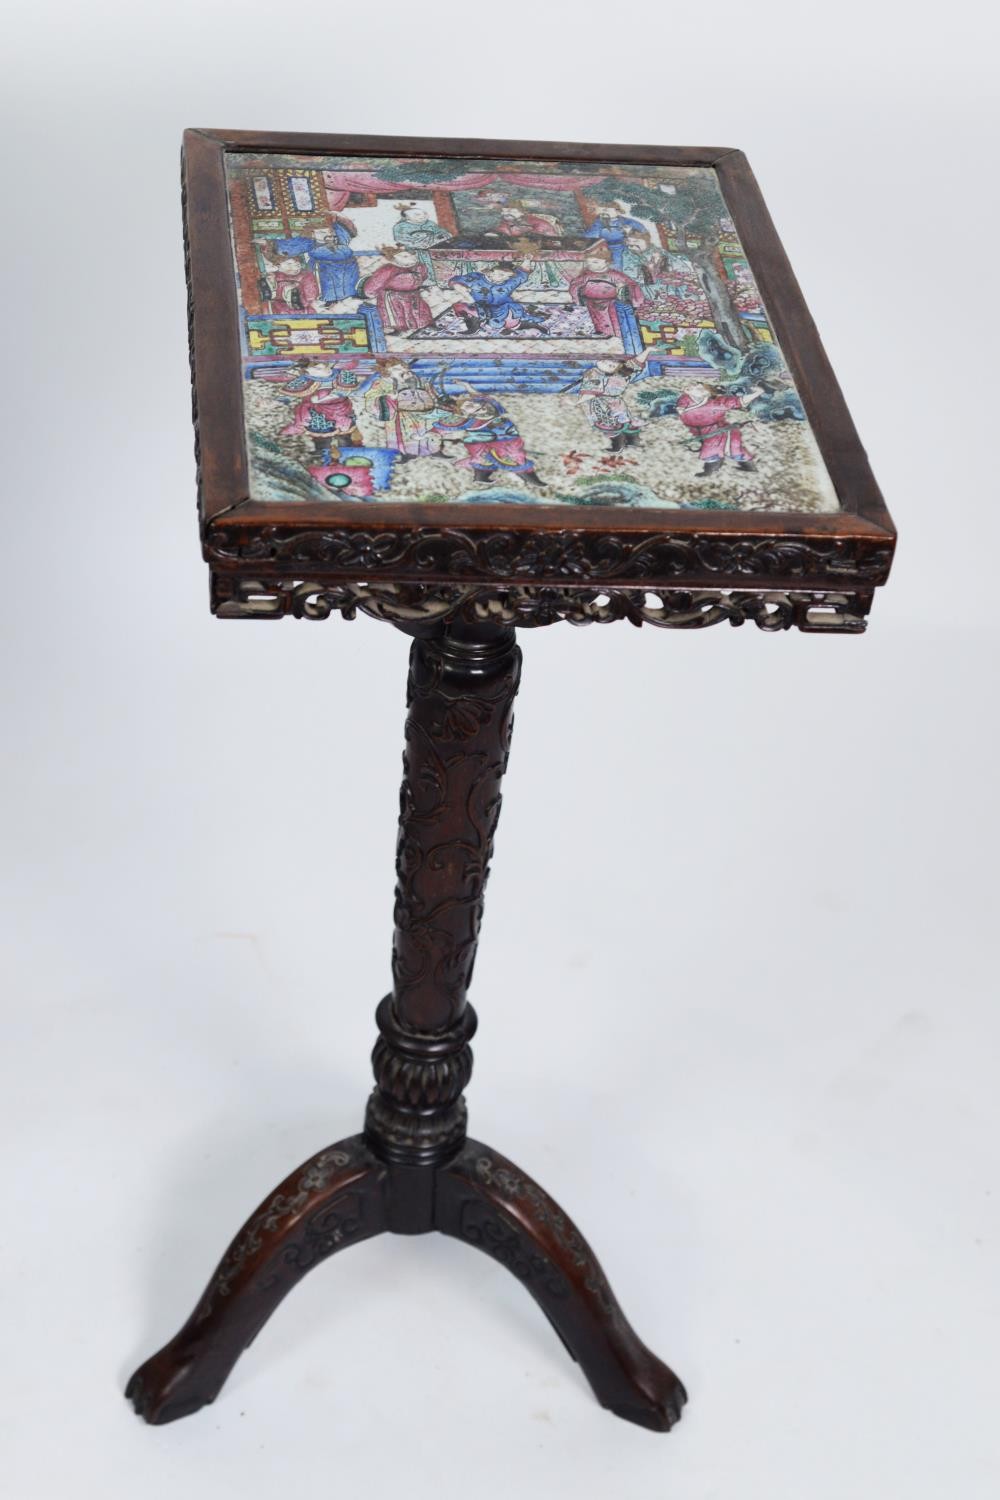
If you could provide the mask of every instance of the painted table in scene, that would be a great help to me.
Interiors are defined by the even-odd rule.
[[[520,670],[517,627],[625,622],[685,630],[719,624],[859,635],[891,564],[896,532],[745,158],[734,150],[187,132],[184,183],[201,538],[219,619],[374,617],[411,637],[391,991],[378,1006],[375,1081],[362,1132],[318,1153],[269,1195],[235,1238],[183,1330],[134,1374],[127,1393],[149,1422],[168,1422],[214,1400],[234,1362],[288,1290],[317,1262],[373,1234],[443,1231],[509,1266],[539,1302],[606,1408],[640,1425],[667,1431],[687,1399],[679,1378],[637,1339],[582,1233],[536,1182],[490,1147],[468,1138],[465,1098],[476,1019],[468,998]]]

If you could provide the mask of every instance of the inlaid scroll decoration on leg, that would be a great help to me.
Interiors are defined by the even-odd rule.
[[[631,1422],[662,1432],[678,1421],[686,1396],[681,1382],[638,1338],[625,1318],[591,1249],[561,1208],[530,1178],[491,1149],[467,1138],[464,1091],[471,1077],[476,1016],[468,1001],[509,748],[521,658],[512,626],[490,621],[423,622],[411,650],[396,869],[393,989],[376,1010],[379,1035],[372,1057],[375,1080],[362,1135],[352,1137],[313,1158],[285,1181],[238,1233],[187,1324],[130,1381],[126,1393],[147,1422],[164,1423],[186,1415],[213,1401],[238,1358],[292,1286],[314,1265],[350,1244],[385,1231],[410,1235],[441,1231],[491,1254],[523,1280],[582,1369],[602,1405]]]
[[[382,1232],[386,1228],[383,1189],[385,1169],[371,1154],[359,1134],[317,1154],[289,1176],[243,1226],[220,1263],[194,1311],[179,1333],[138,1369],[125,1390],[138,1413],[151,1423],[161,1424],[186,1416],[214,1400],[237,1360],[285,1296],[309,1270],[338,1251]]]
[[[488,1147],[469,1138],[459,1156],[439,1170],[436,1201],[436,1228],[491,1255],[520,1279],[545,1312],[590,1383],[600,1404],[626,1420],[656,1431],[668,1431],[679,1419],[687,1396],[680,1379],[643,1344],[626,1319],[589,1244],[558,1204],[521,1170]]]

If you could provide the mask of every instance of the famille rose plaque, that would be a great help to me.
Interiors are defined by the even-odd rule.
[[[218,614],[327,613],[341,603],[300,593],[308,578],[417,583],[620,588],[627,585],[833,586],[850,601],[750,611],[765,626],[861,630],[873,588],[887,576],[895,533],[746,161],[738,151],[278,136],[188,132],[185,157],[195,380],[202,453],[229,450],[202,467],[202,515]],[[587,615],[697,624],[746,613],[664,612],[663,602],[614,599]],[[255,595],[236,578],[254,562]],[[200,276],[215,289],[198,302]]]
[[[430,504],[495,503],[836,511],[837,497],[713,169],[569,162],[268,154],[226,161],[233,257],[240,297],[245,419],[253,495],[268,501],[410,499]]]

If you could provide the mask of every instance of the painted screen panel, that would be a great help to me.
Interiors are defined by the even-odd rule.
[[[838,510],[837,498],[712,169],[603,163],[417,158],[230,155],[226,158],[233,249],[241,308],[245,415],[253,499],[265,501],[452,502],[819,512]]]

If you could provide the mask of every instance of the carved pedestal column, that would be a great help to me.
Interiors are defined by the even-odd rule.
[[[432,1228],[433,1168],[457,1153],[466,1138],[466,1113],[463,1091],[471,1076],[475,1013],[465,1000],[474,965],[493,838],[501,805],[500,784],[507,762],[521,657],[513,629],[485,626],[453,629],[432,639],[415,640],[411,649],[398,843],[392,992],[376,1012],[380,1035],[373,1054],[376,1085],[366,1113],[366,1137],[374,1152],[392,1165],[389,1226],[406,1233]]]
[[[368,1105],[363,1136],[348,1137],[305,1163],[262,1203],[230,1245],[197,1308],[178,1334],[134,1373],[126,1392],[148,1422],[163,1423],[186,1415],[214,1399],[237,1359],[288,1291],[313,1267],[347,1246],[386,1231],[409,1234],[438,1230],[488,1253],[518,1277],[542,1308],[605,1407],[632,1422],[663,1432],[676,1423],[687,1395],[679,1379],[638,1338],[619,1306],[592,1249],[568,1215],[532,1178],[489,1146],[466,1137],[464,1090],[471,1076],[475,1013],[467,1003],[508,750],[521,660],[512,627],[456,624],[414,641],[411,653],[398,845],[392,992],[377,1009],[379,1036],[373,1055],[376,1086]]]

